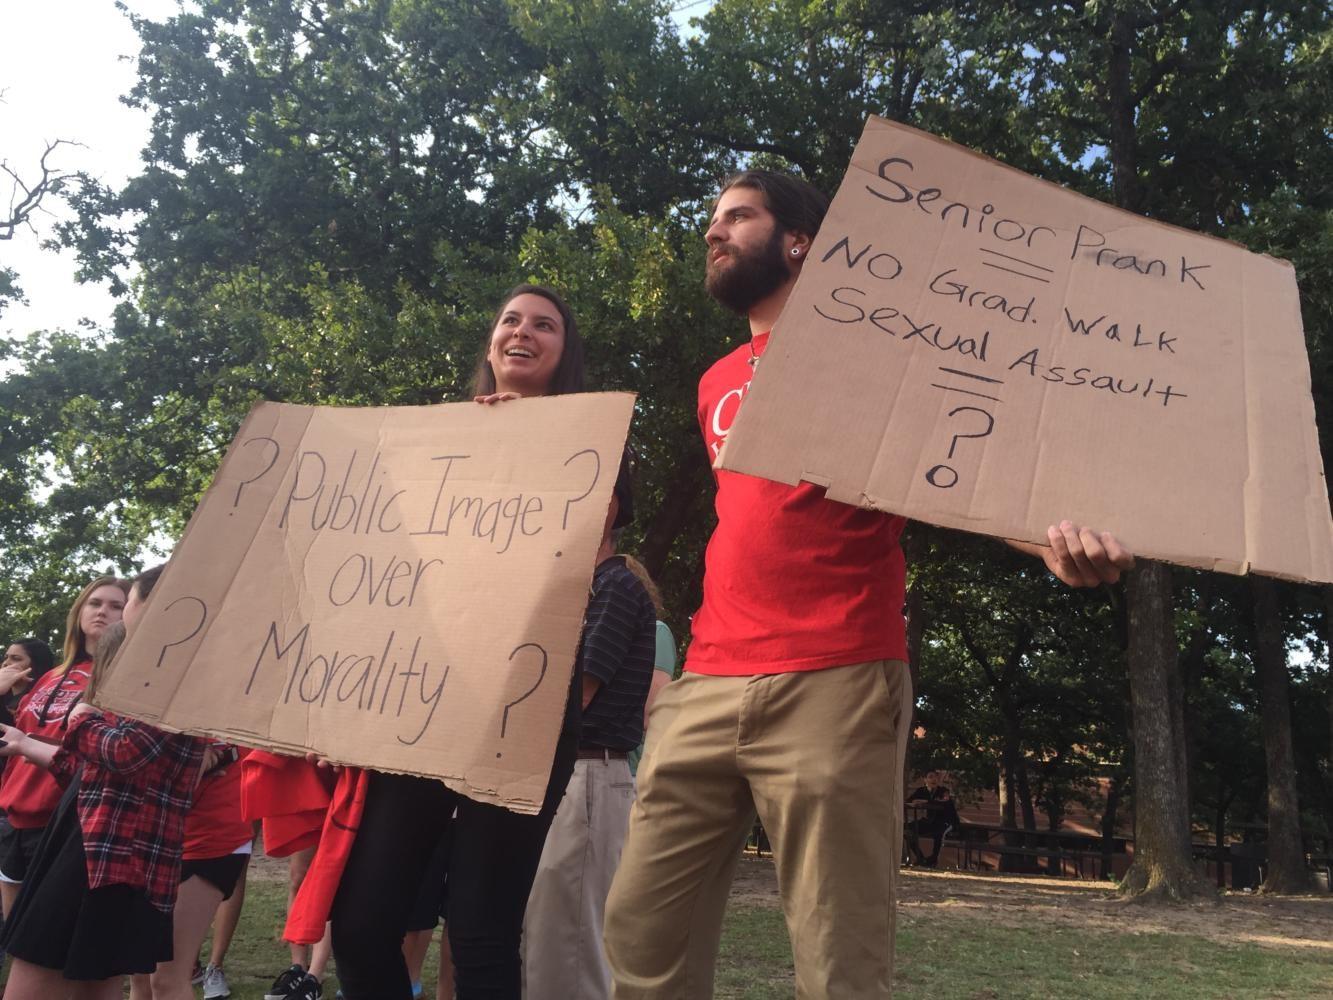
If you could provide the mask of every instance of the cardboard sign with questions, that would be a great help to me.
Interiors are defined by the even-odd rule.
[[[595,560],[634,405],[632,394],[589,393],[502,403],[359,409],[260,403],[249,414],[150,598],[145,614],[104,676],[95,678],[95,704],[167,728],[290,753],[317,752],[333,761],[438,778],[471,797],[534,814],[541,805],[564,712]]]
[[[1045,527],[1065,517],[1112,531],[1139,555],[1189,566],[1333,582],[1333,530],[1311,396],[1311,382],[1293,266],[1224,241],[1148,220],[1048,183],[921,131],[872,117],[788,301],[719,458],[719,467],[790,483],[822,484],[831,499],[979,533],[1045,544]]]

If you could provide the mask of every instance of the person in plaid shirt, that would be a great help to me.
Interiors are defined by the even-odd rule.
[[[196,783],[215,750],[212,741],[166,733],[143,723],[106,714],[84,703],[71,713],[67,731],[59,746],[43,743],[5,726],[0,755],[20,754],[50,771],[67,788],[5,930],[3,942],[14,959],[5,995],[12,1000],[34,1000],[64,994],[79,998],[120,998],[123,975],[152,972],[158,963],[172,959],[172,913],[179,879],[185,820]],[[125,624],[109,628],[96,650],[97,663],[108,664],[124,639]],[[136,582],[126,606],[126,624],[132,626],[144,601]]]
[[[77,800],[90,888],[118,884],[142,887],[150,904],[168,914],[175,902],[185,821],[203,757],[204,740],[165,732],[140,722],[90,710],[76,709],[65,737],[49,768],[63,786],[80,777]],[[123,628],[112,626],[111,636]]]

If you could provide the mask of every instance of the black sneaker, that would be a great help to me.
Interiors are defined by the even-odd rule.
[[[322,983],[312,975],[307,973],[299,983],[294,991],[288,995],[288,1000],[322,1000]]]
[[[294,1000],[304,995],[297,991],[304,985],[304,980],[314,978],[309,976],[304,968],[298,964],[294,964],[277,978],[264,996],[264,1000]],[[318,992],[313,995],[319,997]]]

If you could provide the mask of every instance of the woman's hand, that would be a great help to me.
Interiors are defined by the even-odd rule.
[[[219,744],[209,744],[204,747],[201,762],[201,776],[213,770],[223,758],[227,749],[225,745]]]
[[[58,745],[35,738],[14,727],[0,724],[0,757],[22,756],[34,765],[44,768],[50,767],[59,749]]]
[[[24,686],[31,683],[32,677],[31,666],[13,663],[0,667],[0,695],[8,694],[17,687]]]
[[[474,396],[474,402],[487,405],[522,398],[520,393],[510,391]]]
[[[30,738],[22,731],[12,726],[0,724],[0,757],[8,757],[22,755],[25,744]]]
[[[308,752],[304,755],[306,762],[312,764],[321,769],[331,769],[335,771],[341,771],[341,765],[333,764],[326,758],[314,752]]]
[[[102,714],[102,710],[87,702],[80,702],[70,713],[68,717],[68,722],[72,723],[81,717],[90,715],[99,716]]]

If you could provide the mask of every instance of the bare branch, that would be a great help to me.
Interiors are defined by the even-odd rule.
[[[7,215],[0,215],[0,240],[12,239],[16,231],[23,226],[31,227],[30,216],[41,208],[41,203],[46,196],[59,190],[62,182],[75,175],[60,170],[49,163],[50,156],[61,146],[81,146],[82,144],[64,140],[49,141],[39,161],[40,178],[31,184],[26,183],[8,161],[0,161],[0,171],[10,178],[11,188]]]

